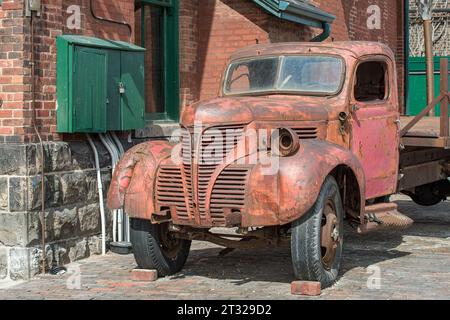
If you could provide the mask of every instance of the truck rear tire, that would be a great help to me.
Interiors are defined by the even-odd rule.
[[[191,244],[189,240],[178,239],[172,236],[168,229],[168,223],[155,225],[149,221],[140,219],[130,219],[130,236],[134,255],[136,262],[141,269],[153,269],[158,271],[158,275],[162,277],[172,275],[180,271],[184,266],[188,256]]]
[[[421,206],[433,206],[439,204],[440,202],[445,201],[447,197],[450,193],[450,182],[447,180],[443,180],[420,186],[415,188],[414,193],[407,193],[412,199],[415,203]]]
[[[312,208],[307,213],[292,224],[291,250],[292,260],[295,277],[300,280],[320,282],[323,288],[333,285],[337,278],[341,261],[343,242],[343,225],[344,211],[338,185],[334,177],[328,176],[322,187],[316,202]]]

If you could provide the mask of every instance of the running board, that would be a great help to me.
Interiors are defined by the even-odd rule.
[[[396,203],[381,203],[379,204],[371,205],[365,207],[365,215],[364,217],[365,223],[358,226],[357,228],[357,232],[363,234],[374,231],[379,230],[404,230],[408,228],[412,225],[414,221],[410,218],[404,215],[398,211],[398,207]]]

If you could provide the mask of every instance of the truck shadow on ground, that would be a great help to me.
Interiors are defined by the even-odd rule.
[[[224,256],[219,256],[219,252],[224,248],[204,244],[196,243],[183,270],[171,279],[177,279],[195,276],[219,280],[227,280],[236,285],[243,285],[250,282],[261,281],[268,282],[289,283],[294,280],[293,272],[290,255],[290,249],[288,244],[278,247],[249,250],[236,250]],[[366,272],[366,268],[378,263],[407,256],[412,253],[409,249],[403,250],[399,247],[404,241],[404,236],[410,236],[440,238],[450,238],[450,202],[446,202],[434,207],[428,208],[419,207],[410,201],[397,201],[400,211],[413,218],[417,223],[407,230],[401,231],[380,231],[365,235],[359,235],[350,227],[346,225],[346,231],[343,259],[341,266],[340,278],[345,277],[346,273],[356,268],[363,268],[362,272]]]

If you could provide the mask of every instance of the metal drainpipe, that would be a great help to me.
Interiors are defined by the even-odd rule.
[[[99,201],[101,220],[102,243],[102,255],[106,255],[106,222],[104,206],[103,192],[103,188],[101,175],[101,171],[99,157],[97,149],[90,135],[91,134],[86,134],[87,139],[90,146],[94,153],[94,157],[95,165],[97,176],[97,183],[99,195]]]
[[[118,155],[111,145],[111,141],[104,135],[99,133],[99,137],[101,141],[108,151],[111,157],[111,164],[112,172],[114,172],[118,159]],[[116,242],[117,237],[116,236],[116,231],[118,235],[119,233],[117,230],[117,225],[121,225],[122,224],[117,224],[117,220],[119,219],[115,218],[118,216],[119,212],[118,210],[114,210],[112,211],[113,215],[113,242]]]
[[[309,41],[314,42],[321,42],[325,40],[330,36],[331,32],[331,27],[329,23],[324,22],[322,25],[323,32],[312,39]]]
[[[118,21],[114,20],[99,16],[95,13],[94,9],[93,0],[90,0],[90,11],[93,18],[100,21],[105,22],[121,25],[127,27],[129,31],[129,41],[131,44],[132,40],[133,32],[133,28],[131,24],[125,21]]]
[[[116,165],[120,159],[120,156],[119,151],[113,141],[108,132],[102,136],[105,141],[104,140],[105,145],[108,145],[108,150],[110,150],[112,158],[113,163],[112,170],[112,174],[114,173]],[[122,242],[124,233],[123,234],[124,225],[123,214],[121,210],[119,209],[120,210],[115,210],[115,213],[117,217],[117,240],[118,242]]]
[[[111,137],[113,141],[116,145],[118,149],[119,155],[119,159],[124,155],[125,151],[123,146],[121,142],[114,131],[111,134]],[[119,210],[124,217],[125,219],[125,228],[126,232],[125,241],[130,242],[130,220],[129,216],[125,213],[123,209]]]
[[[42,137],[38,129],[36,121],[36,84],[35,67],[36,63],[35,58],[34,27],[34,13],[32,10],[30,20],[31,51],[31,73],[32,81],[31,85],[32,103],[32,123],[35,133],[38,138],[40,147],[41,167],[41,210],[40,214],[41,226],[41,244],[42,248],[41,261],[42,259],[41,270],[42,274],[45,274],[46,270],[46,256],[45,247],[46,247],[45,234],[46,229],[45,214],[45,155],[43,142]]]

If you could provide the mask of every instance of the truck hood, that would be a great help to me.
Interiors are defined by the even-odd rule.
[[[240,97],[218,98],[197,103],[184,108],[181,119],[182,126],[190,126],[201,123],[209,125],[213,124],[234,123],[249,123],[253,121],[313,121],[328,120],[329,111],[323,98],[315,98],[307,97],[300,99],[297,97],[293,98],[288,96],[270,96],[266,97]]]

